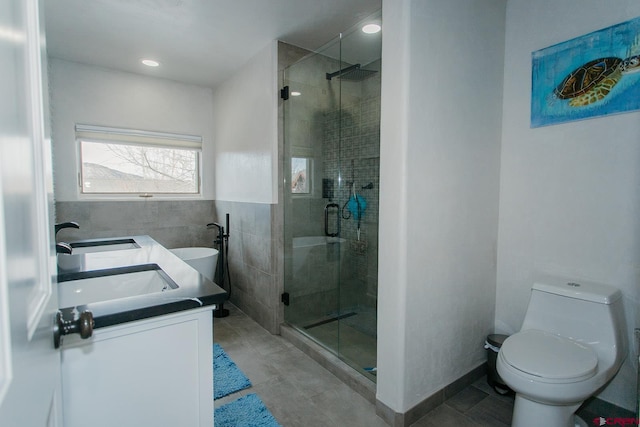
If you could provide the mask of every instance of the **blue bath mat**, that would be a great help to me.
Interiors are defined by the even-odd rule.
[[[218,399],[251,386],[251,382],[224,351],[219,344],[214,344],[214,399]]]
[[[266,407],[259,397],[254,392],[215,409],[214,415],[214,427],[282,427]]]

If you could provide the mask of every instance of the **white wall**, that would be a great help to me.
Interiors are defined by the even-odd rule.
[[[507,18],[502,147],[496,317],[497,329],[511,334],[520,328],[529,297],[531,285],[537,273],[545,273],[612,284],[622,290],[630,337],[634,327],[640,326],[639,302],[640,264],[640,112],[604,117],[530,130],[531,52],[640,16],[640,3],[635,0],[619,0],[613,5],[597,0],[541,0],[533,2],[526,0],[509,0]],[[636,408],[634,364],[629,359],[614,381],[599,397],[629,409]]]
[[[500,142],[504,38],[505,0],[470,0],[440,1],[384,0],[383,71],[382,84],[380,232],[379,283],[378,400],[397,412],[403,413],[424,399],[486,361],[483,341],[493,329],[495,296]]]
[[[277,75],[277,41],[269,44],[230,79],[218,87],[214,94],[215,158],[216,200],[261,203],[277,203],[277,180],[278,162],[277,127],[278,84]]]
[[[74,131],[76,123],[196,135],[203,137],[203,199],[214,199],[214,171],[211,166],[213,157],[212,110],[212,90],[207,88],[71,62],[51,57],[50,63],[52,130],[56,201],[78,201],[77,170],[77,154]]]

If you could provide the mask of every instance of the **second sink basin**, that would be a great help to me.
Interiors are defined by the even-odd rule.
[[[146,264],[141,265],[113,268],[86,272],[62,274],[58,276],[58,292],[60,308],[64,308],[111,300],[176,289],[178,285],[156,264]]]
[[[117,239],[99,240],[69,243],[72,248],[72,254],[80,254],[111,251],[140,248],[140,246],[136,243],[134,239],[126,238],[128,239]]]

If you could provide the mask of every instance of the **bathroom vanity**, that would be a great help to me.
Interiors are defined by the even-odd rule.
[[[79,254],[60,257],[59,289],[62,322],[71,322],[87,310],[93,315],[92,335],[84,340],[77,333],[61,337],[63,415],[65,427],[90,426],[213,426],[213,339],[212,310],[226,299],[226,292],[196,271],[148,236],[134,236],[135,246],[106,248],[90,244],[103,241],[84,241],[87,245]]]

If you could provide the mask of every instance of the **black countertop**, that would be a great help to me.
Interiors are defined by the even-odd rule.
[[[80,312],[87,310],[92,312],[95,324],[93,328],[100,328],[186,310],[223,303],[227,298],[227,292],[203,276],[149,236],[128,236],[121,238],[82,240],[82,242],[87,242],[118,239],[133,239],[141,247],[137,248],[73,255],[59,254],[58,259],[59,266],[64,267],[59,269],[59,278],[63,280],[83,272],[147,264],[157,264],[179,287],[165,292],[157,292],[69,307],[60,307],[64,320],[74,320]],[[59,281],[58,286],[65,286],[70,281]]]

